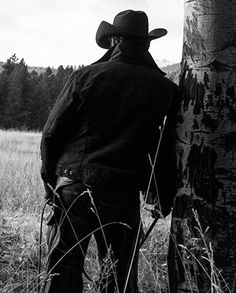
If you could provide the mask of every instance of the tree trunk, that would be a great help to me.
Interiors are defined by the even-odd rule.
[[[236,292],[236,159],[236,0],[185,0],[185,16],[183,54],[180,84],[182,95],[179,107],[176,147],[178,174],[178,192],[176,196],[172,216],[171,236],[168,259],[170,284],[170,292]]]

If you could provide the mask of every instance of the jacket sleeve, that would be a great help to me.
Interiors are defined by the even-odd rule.
[[[167,114],[167,118],[159,151],[156,165],[155,169],[155,173],[157,180],[157,184],[162,213],[165,217],[169,214],[173,205],[173,200],[176,194],[177,190],[177,170],[175,142],[176,136],[176,128],[177,112],[180,95],[179,89],[175,85],[172,99],[172,103],[170,105],[169,110]]]
[[[76,75],[77,74],[73,73],[68,80],[66,84],[54,105],[50,113],[42,133],[41,143],[40,147],[42,164],[41,167],[41,176],[44,182],[47,195],[50,194],[50,189],[48,188],[48,184],[54,188],[56,183],[57,178],[55,173],[56,165],[61,154],[72,132],[73,128],[73,121],[75,114],[79,107],[81,103],[79,100],[79,95],[76,91]]]

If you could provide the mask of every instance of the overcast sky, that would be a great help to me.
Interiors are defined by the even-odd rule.
[[[175,62],[180,62],[182,51],[183,29],[183,12],[184,0],[0,0],[0,61],[6,61],[12,54],[16,53],[19,59],[24,58],[27,65],[36,66],[50,66],[57,67],[60,65],[72,65],[77,66],[83,64],[89,64],[99,59],[101,55],[105,53],[105,50],[98,47],[95,41],[95,35],[99,25],[102,20],[112,23],[115,15],[121,11],[127,9],[142,10],[146,12],[149,18],[149,31],[156,28],[161,27],[166,28],[168,32],[167,36],[151,42],[151,46],[150,51],[154,59],[166,59]]]

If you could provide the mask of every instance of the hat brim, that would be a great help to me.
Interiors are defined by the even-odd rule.
[[[124,31],[113,25],[112,25],[105,21],[102,21],[99,26],[96,35],[96,41],[98,45],[99,46],[105,49],[109,49],[110,47],[110,43],[109,36],[121,36],[135,38],[142,38],[150,41],[156,39],[160,38],[166,35],[167,34],[167,30],[163,28],[158,28],[151,31],[150,33],[146,34],[137,34],[125,31]]]

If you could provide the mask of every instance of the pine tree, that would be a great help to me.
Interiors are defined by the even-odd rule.
[[[23,59],[17,64],[16,64],[9,76],[8,88],[7,99],[6,98],[7,103],[5,107],[5,123],[7,127],[14,128],[18,128],[27,127],[27,117],[29,113],[28,110],[30,102],[30,98],[28,95],[28,88],[29,76],[28,69]]]
[[[2,127],[6,127],[6,119],[5,114],[7,110],[8,105],[7,101],[9,88],[9,81],[11,73],[12,73],[17,65],[18,61],[18,59],[16,56],[16,54],[14,54],[8,59],[7,59],[6,63],[2,66],[3,70],[0,75],[0,126]]]

